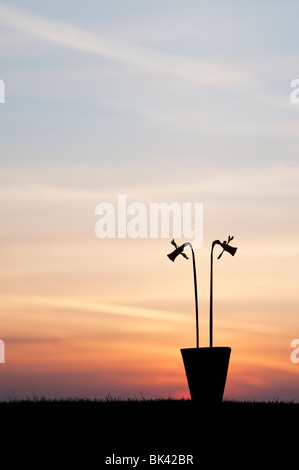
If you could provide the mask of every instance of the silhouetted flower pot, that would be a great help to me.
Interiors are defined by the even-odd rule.
[[[198,308],[197,283],[195,260],[194,251],[190,242],[186,242],[179,247],[173,239],[171,243],[176,249],[167,255],[172,262],[180,255],[188,259],[185,253],[183,253],[185,247],[189,246],[191,248],[193,264],[194,290],[195,298],[196,328],[196,348],[189,348],[181,349],[181,351],[192,401],[201,406],[214,405],[221,404],[223,397],[226,381],[231,351],[231,347],[213,347],[213,250],[216,245],[220,245],[223,251],[220,254],[217,259],[221,258],[223,252],[228,252],[233,257],[238,249],[228,244],[235,238],[233,236],[229,236],[227,241],[220,242],[218,239],[212,242],[210,257],[211,261],[210,276],[210,323],[209,327],[210,333],[210,347],[203,348],[199,348],[199,331]]]
[[[221,404],[223,397],[227,375],[231,350],[229,347],[205,347],[203,348],[189,348],[181,349],[181,352],[184,364],[191,397],[192,401],[203,406],[208,405],[216,405]]]

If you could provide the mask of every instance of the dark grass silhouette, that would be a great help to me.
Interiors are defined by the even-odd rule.
[[[114,454],[120,456],[139,456],[145,459],[151,454],[192,454],[194,458],[193,468],[209,468],[214,463],[225,462],[227,467],[234,462],[239,464],[238,469],[249,463],[259,463],[258,468],[262,468],[261,462],[282,462],[283,466],[276,468],[284,468],[288,460],[292,464],[293,452],[298,453],[299,404],[279,402],[243,402],[225,401],[217,408],[209,409],[204,405],[196,406],[189,400],[162,399],[158,400],[120,400],[109,397],[105,400],[29,400],[0,403],[0,415],[2,435],[2,453],[8,451],[10,464],[30,464],[32,468],[44,468],[45,463],[55,465],[55,468],[69,468],[72,463],[80,464],[82,468],[112,468],[105,464],[105,458]],[[140,462],[137,468],[146,468],[146,464]],[[211,461],[210,465],[204,464],[205,459]]]

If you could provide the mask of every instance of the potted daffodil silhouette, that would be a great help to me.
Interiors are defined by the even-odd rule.
[[[220,242],[219,240],[214,240],[211,247],[210,262],[210,304],[209,339],[210,343],[209,347],[199,347],[199,330],[198,307],[197,284],[195,257],[193,248],[191,242],[186,242],[178,247],[173,239],[171,243],[176,249],[166,256],[173,262],[180,255],[188,259],[187,255],[183,251],[188,245],[191,249],[193,265],[194,290],[195,298],[196,328],[196,347],[180,349],[182,356],[191,398],[193,402],[203,405],[214,405],[222,402],[225,386],[231,351],[231,347],[215,347],[213,344],[213,252],[216,245],[220,245],[222,250],[217,259],[220,259],[223,253],[227,252],[234,256],[237,249],[228,244],[233,240],[234,236],[229,236],[227,241]]]

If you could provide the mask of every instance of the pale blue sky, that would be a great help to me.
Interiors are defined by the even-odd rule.
[[[96,161],[109,159],[121,163],[125,158],[127,166],[144,159],[157,163],[162,159],[178,162],[182,159],[198,168],[212,161],[234,165],[271,164],[281,161],[281,149],[284,149],[284,162],[296,163],[297,134],[292,127],[297,118],[299,109],[289,103],[290,81],[295,78],[298,48],[297,29],[298,6],[291,2],[260,3],[256,2],[240,6],[239,2],[157,2],[113,2],[1,2],[2,44],[1,72],[7,88],[7,105],[3,108],[2,141],[5,151],[0,158],[11,161],[36,160],[46,162],[52,160],[81,161],[83,151],[85,160]],[[10,9],[12,5],[21,8],[16,13]],[[17,133],[18,139],[10,138]]]
[[[199,2],[163,1],[146,3],[137,1],[85,2],[0,2],[1,46],[1,76],[6,86],[6,104],[1,106],[1,159],[12,180],[6,175],[4,186],[24,183],[74,189],[109,189],[113,195],[132,190],[136,200],[145,197],[140,189],[148,188],[148,197],[167,193],[169,198],[191,198],[200,202],[219,201],[252,201],[253,205],[263,197],[270,204],[293,204],[298,171],[298,107],[290,102],[290,81],[297,76],[298,39],[297,28],[298,6],[293,2],[255,2],[241,5],[237,2]],[[31,176],[24,179],[25,169]],[[77,178],[78,171],[85,178]]]

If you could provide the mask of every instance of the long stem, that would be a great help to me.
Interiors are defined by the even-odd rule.
[[[195,261],[195,257],[194,253],[193,248],[190,242],[188,242],[184,244],[187,245],[189,245],[191,249],[192,253],[193,266],[194,284],[195,301],[196,321],[196,348],[199,348],[199,327],[198,308],[198,304],[197,285],[196,266]]]
[[[211,251],[211,258],[210,277],[210,347],[213,347],[213,250],[215,245],[218,244],[222,246],[223,248],[223,246],[219,240],[215,240],[212,244]]]
[[[210,347],[213,347],[213,250],[214,246],[212,245],[211,253],[211,257],[210,276]]]

